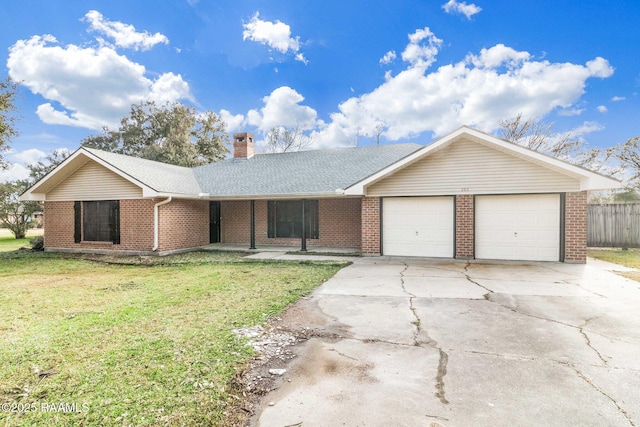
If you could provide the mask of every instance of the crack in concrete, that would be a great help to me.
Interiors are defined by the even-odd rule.
[[[577,283],[572,282],[568,280],[562,280],[558,283],[563,283],[568,285],[572,285],[577,287],[587,292],[602,298],[607,298],[606,296],[590,290],[581,285]]]
[[[421,322],[419,317],[413,304],[413,301],[416,295],[408,292],[405,286],[405,278],[404,273],[408,270],[409,266],[408,264],[404,263],[405,268],[400,272],[401,284],[403,292],[409,296],[409,308],[415,318],[415,322],[412,322],[415,327],[415,331],[413,337],[415,347],[416,346],[420,346],[418,339],[421,329]]]
[[[424,343],[439,351],[439,361],[437,371],[435,388],[436,388],[435,396],[444,404],[449,404],[449,401],[446,399],[443,379],[447,372],[448,354],[438,347],[438,343],[434,340],[425,332],[427,339]],[[422,330],[421,325],[421,321],[413,304],[414,300],[417,296],[406,289],[404,273],[410,268],[408,264],[404,263],[405,267],[400,273],[402,291],[409,296],[409,308],[416,320],[412,322],[415,326],[415,330],[413,338],[415,346],[421,347],[418,338]]]
[[[447,372],[448,354],[442,350],[443,349],[438,348],[440,357],[437,371],[436,382],[436,397],[444,404],[449,404],[449,402],[445,396],[444,381],[443,379]]]
[[[584,338],[586,342],[588,347],[592,349],[597,355],[602,362],[603,362],[605,366],[608,366],[608,362],[596,348],[592,345],[590,340],[585,331],[584,330],[584,326],[578,328],[581,334]]]
[[[498,302],[492,299],[490,295],[495,294],[495,292],[473,280],[468,273],[468,269],[470,265],[469,261],[464,269],[466,279],[470,282],[488,291],[488,293],[483,296],[485,300],[499,305],[515,313],[534,318],[555,323],[576,329],[579,331],[584,338],[587,345],[595,353],[605,366],[608,366],[608,362],[598,350],[592,345],[590,340],[583,328],[591,319],[587,319],[584,325],[580,327],[578,326],[552,319],[523,312],[514,307],[509,306]]]
[[[494,291],[475,281],[471,279],[470,275],[468,274],[468,270],[471,264],[468,260],[463,270],[463,273],[466,279],[466,280],[475,285],[482,288],[487,291],[488,291],[487,294],[483,295],[483,296],[485,300],[489,300],[489,294],[493,294],[495,292]]]
[[[434,415],[426,414],[425,416],[429,418],[432,418],[444,421],[449,421],[449,419],[444,417]]]
[[[584,326],[591,320],[594,319],[588,319],[583,326],[578,326],[557,320],[535,315],[521,311],[515,308],[498,302],[490,298],[486,299],[491,302],[501,306],[515,313],[540,320],[546,321],[558,324],[578,330],[585,340],[587,345],[598,357],[602,361],[605,366],[608,366],[608,362],[603,356],[592,344],[589,338],[584,330]]]
[[[331,351],[336,353],[339,355],[352,360],[356,361],[360,360],[359,359],[349,356],[339,351],[334,348],[331,348],[326,350]]]
[[[607,398],[615,405],[618,410],[626,419],[631,426],[635,426],[635,424],[626,410],[623,409],[616,400],[605,392],[600,388],[594,384],[591,380],[578,369],[574,365],[569,365],[577,374],[581,378],[595,390]]]

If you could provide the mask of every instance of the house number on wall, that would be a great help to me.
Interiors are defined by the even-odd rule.
[[[460,187],[460,192],[469,192],[469,188],[467,187],[462,187],[461,189]]]

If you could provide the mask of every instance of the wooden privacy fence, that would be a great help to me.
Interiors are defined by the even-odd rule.
[[[617,204],[595,205],[588,205],[587,226],[587,244],[591,247],[629,247],[640,248],[640,203],[633,204]]]

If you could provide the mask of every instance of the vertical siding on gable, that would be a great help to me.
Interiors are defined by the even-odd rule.
[[[95,200],[114,200],[142,198],[142,189],[109,170],[96,162],[89,161],[56,187],[46,194],[46,200],[52,201]]]
[[[365,192],[369,196],[449,195],[458,194],[499,194],[579,191],[580,185],[578,180],[555,171],[472,141],[461,140],[421,160],[370,186]]]

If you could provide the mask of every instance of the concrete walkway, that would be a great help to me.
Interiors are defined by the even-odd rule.
[[[284,251],[269,251],[265,252],[260,252],[244,257],[250,259],[290,260],[322,261],[354,261],[359,258],[355,256],[327,255],[323,255],[320,253],[311,253],[305,254],[299,253],[295,254]]]
[[[541,426],[640,426],[640,284],[606,271],[610,264],[569,265],[553,263],[509,264],[381,258],[359,258],[289,310],[282,321],[291,328],[312,328],[316,336],[297,348],[298,356],[288,367],[278,389],[266,395],[252,425],[263,426]]]

